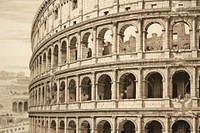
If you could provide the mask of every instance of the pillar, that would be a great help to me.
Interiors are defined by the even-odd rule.
[[[61,40],[59,40],[58,51],[58,66],[62,64],[62,52],[61,49],[62,51],[61,44]]]
[[[197,92],[196,94],[197,90],[196,92],[197,85],[196,87],[197,81],[196,80],[197,76],[197,72],[196,68],[197,70],[196,66],[193,66],[192,71],[192,76],[191,74],[192,78],[191,76],[190,79],[191,84],[190,82],[191,86],[191,97],[196,98],[197,96]]]
[[[79,119],[80,118],[76,117],[76,133],[79,133]]]
[[[92,93],[91,91],[92,95],[91,98],[92,101],[96,101],[96,73],[94,71],[92,74]]]
[[[91,133],[95,133],[95,125],[96,121],[95,123],[95,117],[93,116],[91,116]]]
[[[116,116],[112,116],[112,118],[113,128],[111,133],[116,133],[117,123],[117,121]]]
[[[169,75],[169,69],[167,66],[165,69],[165,75],[163,76],[166,76],[162,78],[164,78],[163,81],[164,81],[163,84],[163,98],[169,98],[169,77],[168,79]]]
[[[193,133],[197,133],[197,121],[196,120],[197,116],[195,115],[194,115],[192,120],[193,122],[192,126],[193,124]]]
[[[57,90],[57,99],[56,103],[59,104],[60,102],[60,97],[59,99],[60,95],[60,83],[59,79],[56,80]]]
[[[138,116],[138,132],[136,133],[142,133],[142,115]]]
[[[196,17],[193,17],[192,20],[192,34],[190,35],[191,39],[190,38],[191,42],[191,48],[195,50],[197,48],[196,37]]]
[[[64,120],[65,122],[64,133],[67,133],[67,118],[65,116]]]
[[[52,46],[51,49],[51,64],[50,69],[52,69],[54,64],[54,50]]]
[[[66,37],[67,49],[67,61],[69,64],[70,60],[70,47],[69,36]]]
[[[37,102],[36,104],[38,107],[39,103],[39,95],[40,91],[39,93],[39,88],[37,88]]]
[[[59,121],[57,116],[56,121],[56,133],[59,133]]]
[[[169,133],[169,118],[171,118],[167,115],[166,117],[165,115],[165,133]]]
[[[111,87],[112,91],[111,89],[112,93],[112,100],[116,100],[116,99],[117,95],[116,97],[117,93],[116,94],[117,90],[116,92],[117,88],[117,70],[113,70],[113,76],[112,89]]]
[[[142,97],[142,68],[138,68],[138,81],[137,79],[136,85],[137,87],[135,88],[139,88],[136,90],[136,99],[141,99]]]
[[[117,34],[117,29],[118,23],[117,22],[113,22],[113,39],[112,50],[112,54],[115,54],[113,55],[117,54],[117,45],[118,47],[117,42],[118,44],[117,39],[118,35]]]
[[[68,87],[68,78],[66,76],[65,81],[65,103],[68,103],[69,96]]]
[[[76,75],[76,79],[77,77],[76,82],[76,100],[77,102],[80,101],[80,84],[79,86],[80,82],[80,75]]]
[[[97,27],[95,27],[97,26],[93,27],[93,39],[92,52],[92,56],[95,61],[96,61],[97,51]]]

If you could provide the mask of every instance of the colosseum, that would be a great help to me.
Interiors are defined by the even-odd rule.
[[[32,56],[30,60],[31,80],[29,87],[29,104],[30,133],[200,133],[200,89],[199,91],[200,82],[200,0],[44,0],[37,12],[33,22],[31,35],[32,47]]]

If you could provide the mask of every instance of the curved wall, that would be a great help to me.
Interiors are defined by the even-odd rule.
[[[199,63],[200,49],[199,40],[199,2],[187,0],[183,1],[142,1],[126,0],[122,1],[90,0],[49,1],[45,0],[38,11],[34,20],[32,30],[32,47],[33,53],[30,62],[30,67],[32,80],[29,86],[30,102],[29,109],[31,125],[30,133],[41,132],[61,132],[65,133],[84,132],[110,132],[114,133],[118,132],[125,133],[134,132],[138,133],[149,132],[168,132],[195,133],[199,130],[199,121],[198,117],[199,113]]]

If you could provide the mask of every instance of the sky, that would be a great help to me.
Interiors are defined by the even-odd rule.
[[[23,72],[28,76],[30,75],[29,68],[29,61],[32,53],[31,49],[31,45],[30,36],[32,23],[34,18],[35,14],[43,0],[0,0],[0,71],[5,70],[5,71],[14,72]]]

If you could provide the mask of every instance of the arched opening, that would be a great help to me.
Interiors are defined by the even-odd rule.
[[[77,49],[78,45],[77,38],[75,37],[74,36],[71,40],[69,48],[70,50],[70,60],[71,62],[76,61],[78,57],[78,53]]]
[[[17,103],[15,101],[13,104],[13,112],[17,112]]]
[[[147,98],[162,98],[163,96],[163,86],[162,79],[163,81],[161,74],[160,74],[156,72],[154,73],[150,73],[152,74],[147,75],[146,80],[146,94]]]
[[[190,77],[188,73],[184,71],[178,71],[180,72],[176,72],[173,76],[172,81],[173,87],[172,92],[173,90],[172,98],[177,98],[181,99],[186,98],[190,98]]]
[[[72,79],[69,83],[69,101],[72,102],[76,101],[76,84],[75,80]]]
[[[137,31],[135,27],[130,24],[123,26],[120,31],[119,38],[120,36],[119,41],[119,47],[120,45],[119,49],[120,53],[122,53],[135,52],[136,50],[136,31]]]
[[[119,95],[120,99],[135,99],[136,97],[136,81],[135,81],[136,79],[134,75],[130,73],[126,73],[124,74],[120,77],[119,88]]]
[[[162,126],[160,122],[154,120],[148,123],[147,124],[145,127],[146,132],[149,133],[162,133]]]
[[[28,102],[26,102],[28,101],[24,102],[24,111],[27,112],[28,110]]]
[[[112,52],[112,31],[107,28],[104,28],[104,30],[103,28],[99,34],[98,39],[98,54],[99,56],[110,55]]]
[[[97,126],[97,129],[99,133],[111,133],[111,126],[109,122],[104,120],[102,121],[100,121]]]
[[[92,34],[88,32],[85,34],[84,34],[82,42],[82,59],[91,58],[92,56],[92,47],[93,43]]]
[[[51,55],[52,57],[51,49],[49,49],[47,58],[48,60],[48,69],[51,68],[51,57],[52,59]]]
[[[56,122],[54,120],[51,122],[50,129],[50,133],[56,133]]]
[[[63,120],[60,122],[59,129],[59,133],[64,133],[65,124]]]
[[[58,51],[58,47],[57,44],[54,48],[54,53],[53,51],[54,59],[53,57],[54,62],[53,63],[53,67],[57,67],[58,65],[58,57],[59,59],[58,55],[59,49]]]
[[[135,133],[135,127],[134,123],[128,120],[129,121],[124,121],[121,123],[120,124],[119,129],[120,133]]]
[[[80,133],[91,133],[91,130],[90,125],[88,121],[83,121],[81,125]]]
[[[59,97],[59,101],[62,103],[66,102],[65,101],[65,83],[66,82],[62,81],[60,86],[60,90],[59,94],[60,92]]]
[[[111,85],[112,87],[111,81],[112,81],[109,75],[103,74],[105,75],[101,75],[98,81],[98,99],[101,100],[106,100],[111,99]]]
[[[23,103],[21,102],[19,102],[18,107],[18,111],[21,112],[23,111]]]
[[[149,51],[162,50],[163,48],[163,43],[162,45],[163,40],[162,33],[162,26],[158,23],[152,22],[154,23],[152,23],[147,26],[145,32],[146,30],[145,39],[145,51]]]
[[[67,45],[65,41],[63,41],[61,47],[61,57],[62,55],[61,59],[62,59],[61,63],[63,64],[67,62]]]
[[[190,128],[190,126],[186,121],[182,120],[179,120],[175,122],[172,127],[172,133],[190,133],[191,126]]]
[[[177,23],[173,26],[172,39],[171,49],[175,50],[182,49],[190,49],[190,29],[188,25],[189,24],[187,24],[183,22],[179,22]]]
[[[76,123],[72,120],[71,120],[68,125],[68,133],[76,133]]]
[[[81,99],[82,101],[86,101],[91,100],[91,82],[90,78],[86,77],[82,80],[81,85]]]
[[[55,82],[54,84],[51,91],[51,104],[55,104],[57,100],[57,92],[58,88],[57,90],[57,84]]]

